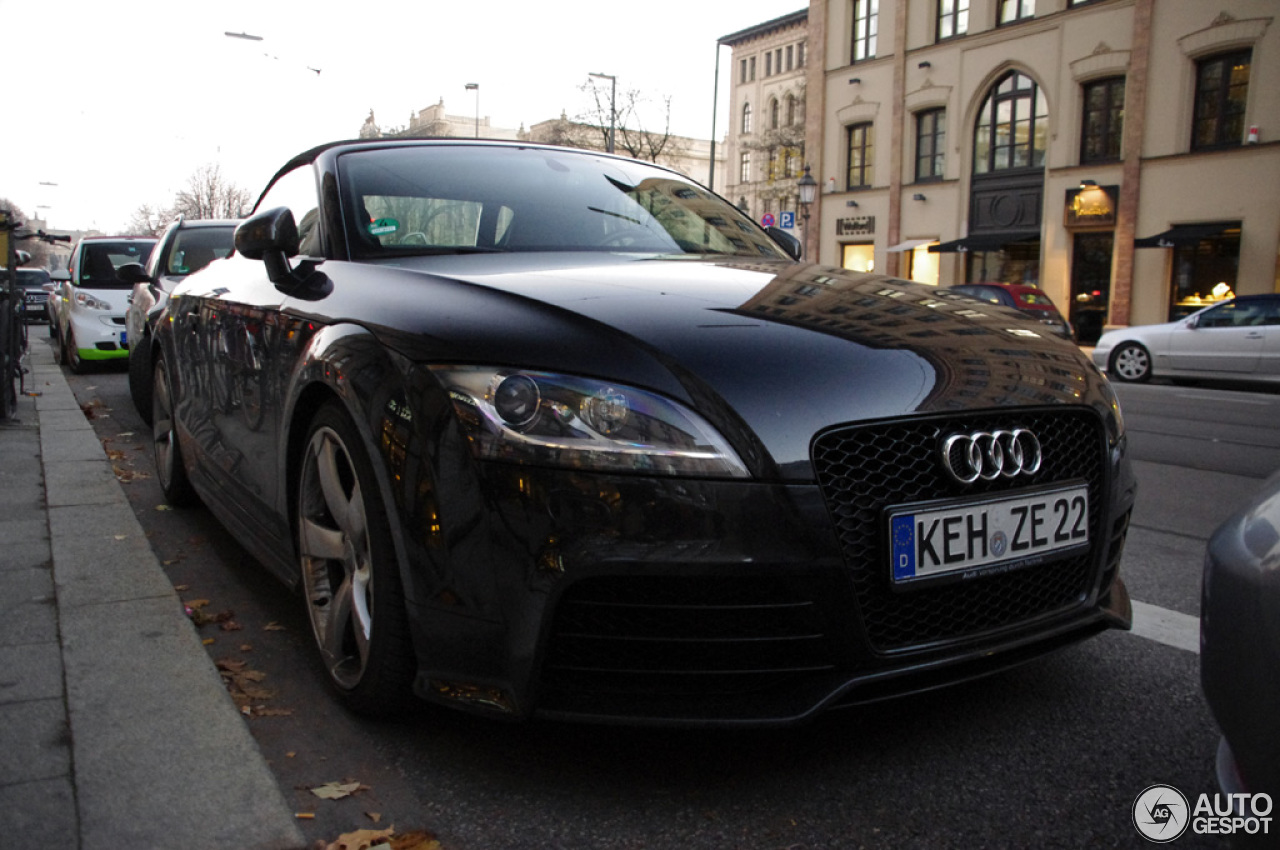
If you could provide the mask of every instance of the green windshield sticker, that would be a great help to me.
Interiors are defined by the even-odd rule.
[[[389,218],[382,218],[374,220],[370,224],[368,230],[371,235],[378,236],[394,233],[398,230],[400,225],[398,220]]]

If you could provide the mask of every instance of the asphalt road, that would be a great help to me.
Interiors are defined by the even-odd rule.
[[[158,557],[186,601],[208,600],[199,610],[225,619],[202,626],[210,654],[249,692],[247,722],[296,811],[315,815],[299,822],[309,841],[328,840],[355,829],[425,830],[437,836],[443,850],[506,848],[723,848],[1146,847],[1131,822],[1133,801],[1150,784],[1172,784],[1189,797],[1217,791],[1212,767],[1218,734],[1201,693],[1195,637],[1201,558],[1208,535],[1280,462],[1280,394],[1154,385],[1119,388],[1142,487],[1122,570],[1143,616],[1135,633],[1110,633],[1009,673],[931,694],[835,713],[798,729],[746,732],[645,730],[551,724],[504,725],[433,708],[395,722],[372,722],[349,715],[330,699],[317,666],[301,601],[264,573],[203,509],[168,510],[153,476],[148,433],[128,399],[125,371],[117,369],[69,379],[94,425]],[[355,794],[338,800],[319,799],[311,789],[331,782],[360,784]],[[1226,847],[1226,839],[1187,833],[1176,847]]]

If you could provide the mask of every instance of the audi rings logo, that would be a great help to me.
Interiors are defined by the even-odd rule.
[[[981,479],[989,481],[1002,477],[1011,479],[1019,475],[1032,475],[1040,469],[1042,461],[1042,447],[1035,434],[1028,429],[1016,428],[1012,430],[978,431],[967,434],[954,434],[947,437],[942,445],[941,457],[944,468],[958,483],[969,484]]]

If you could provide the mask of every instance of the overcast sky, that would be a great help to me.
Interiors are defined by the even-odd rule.
[[[803,0],[648,0],[633,4],[587,0],[452,0],[379,0],[353,3],[289,0],[115,0],[0,0],[7,88],[0,140],[0,194],[57,229],[120,230],[141,204],[166,205],[200,166],[217,163],[225,178],[257,195],[267,180],[290,156],[321,142],[354,137],[371,109],[382,127],[407,125],[410,114],[443,99],[449,114],[475,115],[476,98],[464,85],[479,83],[479,113],[496,127],[509,128],[588,111],[588,96],[580,89],[592,71],[616,76],[619,91],[638,90],[656,106],[671,96],[673,133],[701,138],[710,137],[717,38],[807,7]],[[726,133],[730,50],[721,53],[718,137]],[[261,42],[227,38],[227,31],[262,36]]]

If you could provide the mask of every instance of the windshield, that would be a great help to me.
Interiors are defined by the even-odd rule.
[[[145,265],[155,242],[135,240],[115,242],[86,242],[82,247],[77,284],[88,288],[99,289],[131,289],[132,285],[120,280],[116,275],[116,270],[125,264],[134,263]]]
[[[216,259],[223,259],[233,251],[234,226],[227,226],[190,227],[179,230],[165,263],[165,274],[174,276],[191,274],[203,268]]]
[[[51,282],[51,277],[48,271],[41,269],[18,269],[16,273],[18,285],[23,288],[40,288],[43,284]]]
[[[422,146],[351,152],[342,156],[339,163],[351,253],[358,258],[465,252],[596,251],[672,254],[706,254],[786,258],[780,248],[739,210],[712,193],[679,175],[641,163],[582,153],[529,148]]]

